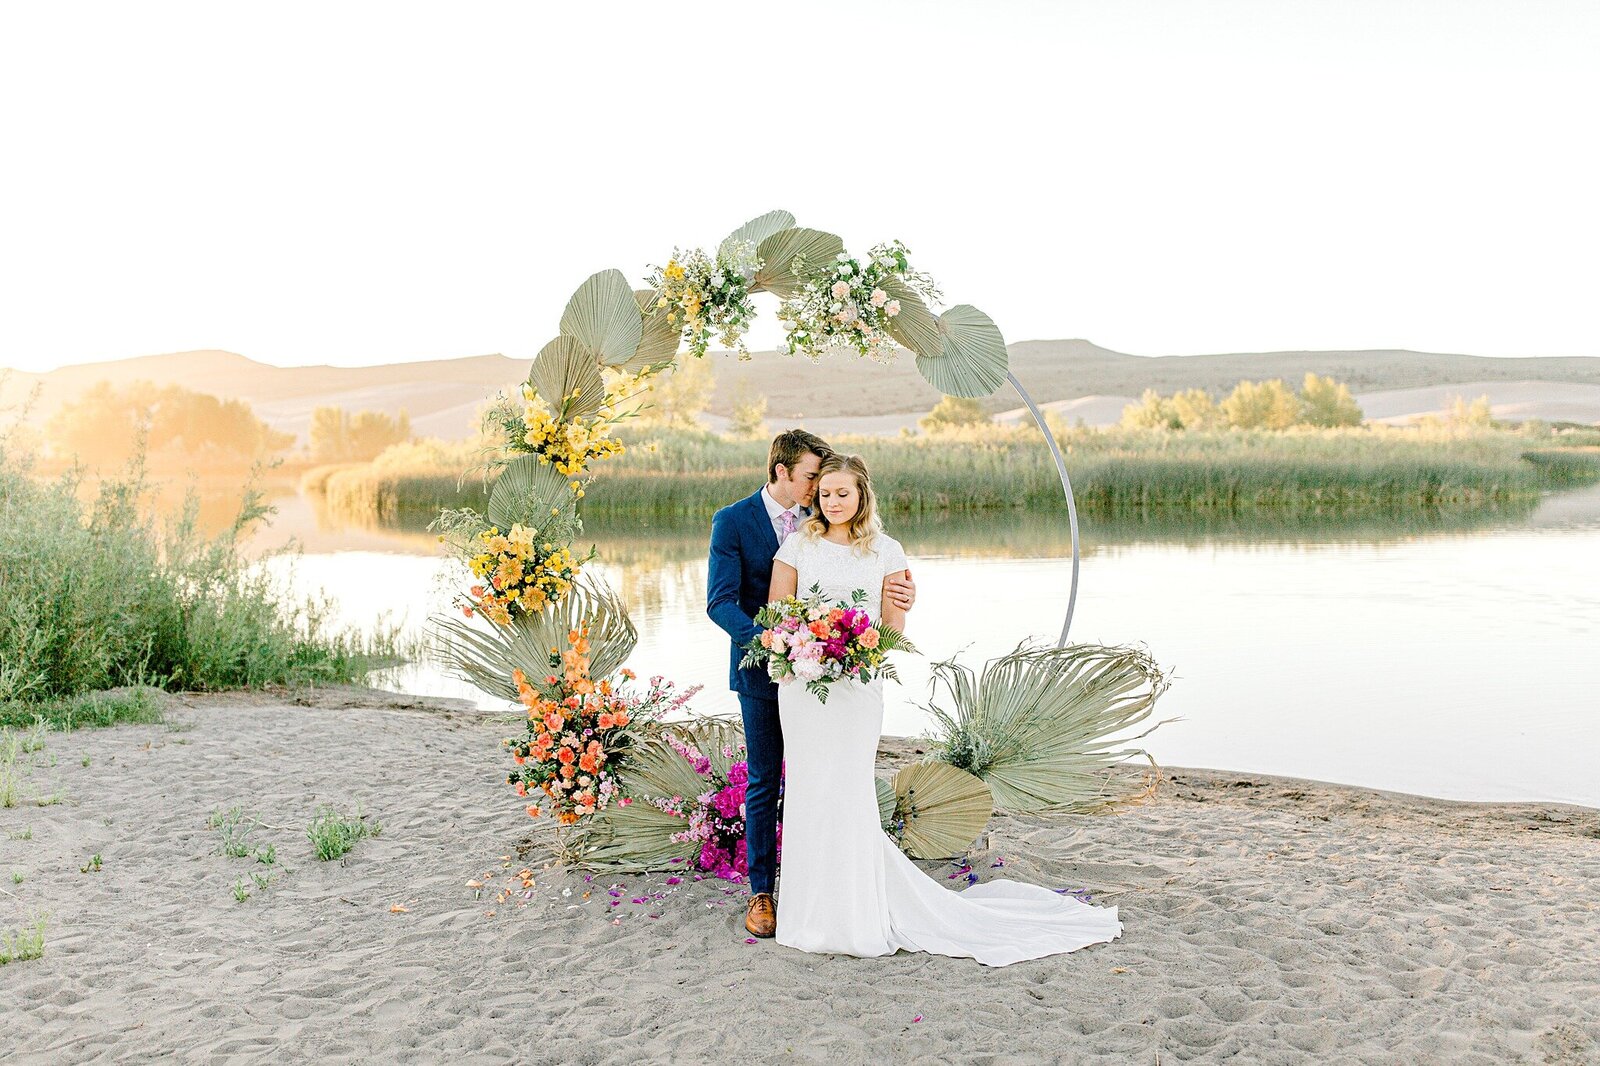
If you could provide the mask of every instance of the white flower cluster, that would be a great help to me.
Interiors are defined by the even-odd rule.
[[[724,249],[714,258],[698,248],[686,253],[676,250],[666,266],[655,269],[647,282],[659,292],[653,314],[665,314],[668,323],[679,327],[691,353],[698,357],[706,353],[714,335],[726,347],[738,350],[741,359],[750,358],[744,337],[755,314],[749,287],[760,264],[753,243],[740,240]]]
[[[778,315],[787,332],[786,346],[789,354],[804,354],[814,359],[832,347],[848,347],[871,359],[887,363],[894,355],[896,346],[889,325],[902,311],[901,301],[890,290],[907,291],[932,303],[940,296],[930,277],[910,270],[907,249],[898,241],[874,247],[864,262],[840,252],[831,263],[809,273],[802,293],[783,302]]]

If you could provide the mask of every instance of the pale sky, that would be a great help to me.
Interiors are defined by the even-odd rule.
[[[0,365],[28,369],[197,348],[225,348],[275,365],[374,363],[499,352],[528,359],[554,334],[566,297],[591,271],[617,266],[637,284],[678,245],[712,247],[743,220],[779,206],[858,249],[898,236],[954,303],[977,304],[1014,340],[1079,336],[1133,354],[1394,347],[1491,355],[1600,355],[1600,115],[1600,2],[1441,0],[1109,0],[1103,3],[945,2],[404,4],[10,3],[0,7]],[[758,343],[778,337],[768,301]]]

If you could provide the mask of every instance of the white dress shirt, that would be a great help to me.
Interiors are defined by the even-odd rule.
[[[810,514],[808,509],[798,504],[786,509],[772,496],[769,485],[762,489],[762,498],[780,546],[784,540],[782,516],[785,512],[794,514],[797,529]]]

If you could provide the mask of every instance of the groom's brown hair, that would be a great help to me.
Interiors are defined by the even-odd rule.
[[[805,430],[791,429],[779,434],[773,439],[769,452],[768,472],[769,484],[776,481],[778,464],[792,471],[804,455],[811,453],[826,461],[833,453],[831,447],[819,437]]]

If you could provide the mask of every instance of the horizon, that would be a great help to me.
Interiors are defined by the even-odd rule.
[[[357,369],[486,358],[503,358],[519,362],[523,359],[500,352],[487,352],[450,356],[421,355],[416,358],[354,363],[350,362],[282,363],[268,361],[230,348],[203,347],[170,351],[156,352],[64,364],[44,370],[34,370],[0,364],[0,374],[17,373],[39,376],[55,372],[150,359],[214,353],[237,356],[259,365],[288,370],[335,369]],[[1082,337],[1057,337],[1007,341],[1008,346],[1027,344],[1082,343],[1119,355],[1150,359],[1175,358],[1181,359],[1232,356],[1240,357],[1309,354],[1347,355],[1386,352],[1487,359],[1522,358],[1592,359],[1600,356],[1547,356],[1535,353],[1518,356],[1504,356],[1467,352],[1448,352],[1396,347],[1332,348],[1288,348],[1254,351],[1162,353],[1156,354],[1129,352]],[[752,354],[792,358],[777,350],[752,348]],[[732,351],[712,349],[707,356],[732,357]],[[911,358],[913,353],[905,352],[904,357]]]
[[[1396,349],[1509,357],[1600,355],[1588,308],[1600,274],[1587,250],[1600,242],[1600,156],[1581,101],[1600,98],[1600,6],[1573,2],[1357,4],[1220,0],[1205,5],[1003,2],[977,10],[948,0],[863,6],[823,0],[799,19],[781,9],[713,6],[684,21],[643,3],[580,11],[488,3],[441,18],[421,4],[277,5],[271,17],[189,1],[95,8],[93,19],[50,4],[0,9],[0,90],[30,103],[0,116],[0,133],[25,165],[9,173],[14,204],[0,280],[10,299],[0,327],[0,364],[27,371],[217,346],[274,366],[381,365],[493,352],[528,361],[555,334],[566,298],[594,270],[618,267],[636,284],[677,246],[711,248],[744,220],[783,207],[805,225],[837,232],[854,252],[899,237],[954,303],[976,304],[1010,337],[1097,337],[1130,354]],[[751,347],[774,348],[778,327],[766,302]]]

